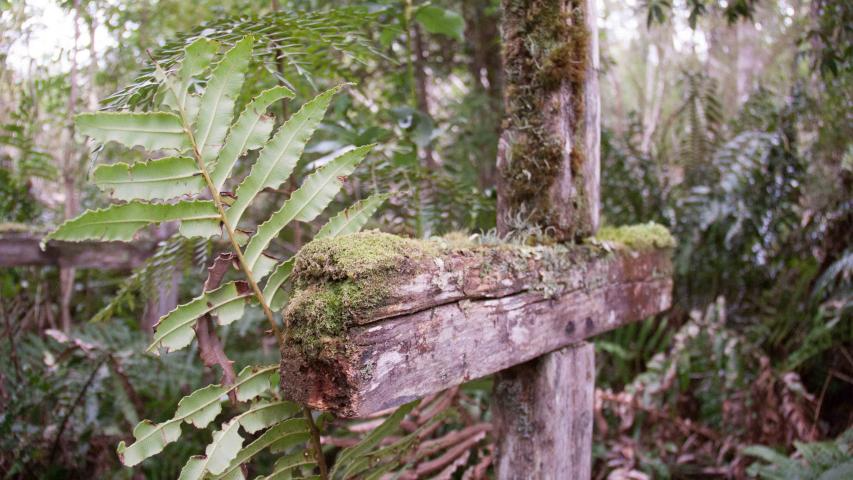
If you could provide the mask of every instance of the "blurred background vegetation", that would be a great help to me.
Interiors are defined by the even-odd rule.
[[[667,225],[678,238],[675,307],[667,313],[598,338],[595,478],[853,478],[853,321],[853,249],[853,5],[843,0],[600,0],[603,218],[608,225],[653,221]],[[228,40],[253,32],[268,48],[257,55],[253,92],[283,82],[299,92],[296,104],[345,79],[358,85],[336,99],[295,178],[349,144],[381,143],[346,186],[342,206],[377,190],[394,194],[372,226],[394,233],[423,237],[458,231],[487,234],[495,224],[495,157],[503,111],[498,0],[379,0],[371,2],[336,0],[134,0],[0,0],[0,235],[41,232],[82,210],[107,201],[85,182],[93,162],[125,161],[140,153],[107,148],[94,152],[73,131],[73,114],[96,109],[150,108],[155,96],[148,55],[168,65],[187,42],[200,35]],[[183,395],[216,379],[217,372],[202,367],[194,351],[173,354],[168,362],[141,354],[154,320],[202,282],[212,245],[178,239],[167,226],[147,232],[143,239],[159,247],[136,272],[48,267],[21,267],[0,269],[0,471],[8,478],[174,478],[188,455],[202,449],[206,439],[197,431],[134,470],[120,468],[113,448],[141,418],[160,418]],[[448,394],[442,408],[455,407],[438,432],[478,432],[445,441],[432,457],[462,449],[422,477],[473,478],[490,471],[490,439],[474,427],[488,421],[489,381],[485,378]],[[276,346],[258,341],[262,315],[251,311],[249,320],[226,328],[222,336],[237,363],[276,361]],[[274,248],[291,254],[313,235],[315,224],[288,229]],[[342,445],[365,429],[340,422],[328,442]],[[267,191],[269,209],[291,190]],[[293,104],[274,107],[279,118],[293,112]]]

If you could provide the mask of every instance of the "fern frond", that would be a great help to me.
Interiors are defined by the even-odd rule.
[[[122,440],[116,449],[122,463],[127,466],[133,466],[163,450],[165,446],[177,440],[181,434],[181,424],[184,422],[192,424],[198,428],[204,428],[218,416],[221,411],[222,397],[235,390],[238,398],[244,401],[256,397],[271,387],[271,377],[278,368],[277,364],[264,367],[247,367],[241,371],[235,384],[230,386],[210,385],[194,392],[181,400],[173,418],[161,424],[155,424],[146,420],[135,426],[133,434],[135,442],[128,446]]]
[[[73,219],[66,221],[45,237],[44,242],[51,240],[59,240],[76,242],[90,240],[112,241],[110,240],[132,241],[136,233],[144,227],[171,221],[180,221],[180,233],[187,237],[210,237],[220,233],[220,217],[213,202],[200,200],[183,201],[172,204],[147,203],[138,201],[117,205],[112,205],[103,209],[87,211]]]
[[[252,16],[228,17],[204,24],[169,41],[152,54],[154,59],[168,71],[175,70],[184,58],[186,49],[200,38],[228,47],[233,46],[246,36],[254,36],[261,46],[252,52],[255,60],[264,65],[271,75],[288,84],[306,83],[313,88],[314,78],[319,76],[339,78],[347,74],[341,67],[345,62],[328,61],[333,58],[363,63],[383,55],[364,33],[376,18],[376,14],[370,13],[365,7],[344,7],[325,11],[303,12],[273,12],[260,17]],[[152,66],[141,71],[131,84],[113,94],[103,102],[108,110],[144,109],[153,106],[160,83]],[[283,77],[279,73],[277,67],[279,60],[287,67]]]
[[[288,119],[270,141],[265,145],[251,171],[236,189],[237,199],[227,212],[227,218],[230,224],[237,226],[243,214],[255,197],[265,188],[276,188],[288,179],[302,153],[307,142],[313,134],[324,116],[333,95],[344,86],[340,85],[326,91],[305,104],[300,110]]]
[[[121,162],[112,164],[96,166],[92,174],[92,182],[101,189],[107,191],[115,198],[121,200],[154,200],[164,198],[169,199],[186,195],[195,195],[201,192],[205,187],[205,183],[197,166],[195,160],[189,157],[167,157],[149,161],[130,164]]]
[[[300,188],[295,191],[279,210],[272,214],[268,220],[260,225],[246,247],[244,254],[252,272],[256,274],[257,278],[264,278],[270,271],[261,267],[258,260],[263,252],[269,245],[273,238],[288,224],[294,220],[307,222],[312,220],[323,211],[342,186],[342,178],[348,176],[365,157],[374,145],[366,145],[352,150],[339,156],[308,177]]]
[[[309,437],[309,428],[304,419],[298,418],[284,421],[267,430],[253,442],[248,445],[239,452],[225,471],[213,478],[220,479],[244,479],[240,467],[263,450],[275,446],[282,450],[307,441]]]
[[[131,164],[121,163],[97,167],[93,175],[96,184],[126,203],[86,212],[60,226],[46,238],[74,241],[96,239],[129,241],[146,225],[176,221],[183,237],[210,236],[224,232],[233,252],[218,256],[208,278],[220,283],[233,260],[244,276],[216,288],[205,281],[205,292],[160,318],[148,351],[155,354],[186,348],[196,336],[196,327],[205,326],[202,355],[206,362],[205,346],[216,336],[209,318],[216,316],[219,325],[227,325],[243,316],[245,303],[251,298],[261,306],[280,344],[279,327],[261,287],[261,280],[274,273],[264,288],[279,309],[287,298],[279,293],[289,275],[290,261],[280,262],[266,251],[274,240],[292,221],[309,222],[318,217],[340,191],[344,181],[365,158],[374,145],[356,146],[320,167],[265,221],[258,225],[253,235],[235,229],[263,189],[278,187],[289,178],[309,139],[318,128],[334,95],[347,84],[342,84],[316,96],[274,131],[274,124],[264,113],[273,102],[294,96],[290,88],[278,87],[260,93],[233,119],[235,107],[253,51],[254,37],[246,36],[227,45],[231,48],[214,62],[224,43],[196,39],[185,48],[180,67],[155,65],[154,75],[165,87],[161,94],[172,111],[83,114],[77,119],[80,130],[102,143],[112,141],[156,151],[169,149],[188,152],[183,156],[168,156]],[[273,374],[278,366],[250,367],[220,383],[201,388],[181,400],[173,417],[162,423],[140,422],[134,430],[133,444],[120,443],[117,450],[124,465],[132,466],[159,452],[180,437],[183,422],[205,429],[222,413],[221,403],[228,394],[234,403],[251,401],[267,392],[278,377]],[[240,428],[251,434],[280,423],[295,412],[292,404],[258,402],[243,413],[223,422],[203,454],[190,457],[181,472],[181,478],[197,478],[228,473],[231,479],[241,463],[256,453],[256,442],[244,448]],[[359,230],[387,197],[375,195],[334,217],[320,232],[321,237]],[[236,199],[221,191],[237,162],[252,149],[260,149],[252,169],[236,189]],[[322,461],[322,457],[309,458],[301,452],[294,457],[285,457],[277,463],[272,477],[281,478],[295,467]],[[263,448],[280,448],[299,436],[291,429],[275,438],[260,436],[270,441]],[[390,424],[361,446],[370,449],[397,424]],[[197,77],[211,70],[199,96]],[[312,443],[319,445],[319,437],[313,427]],[[229,369],[228,359],[218,364]],[[361,456],[357,448],[348,454]],[[182,249],[188,258],[191,249]]]

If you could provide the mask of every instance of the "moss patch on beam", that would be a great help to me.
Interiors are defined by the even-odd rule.
[[[292,274],[295,289],[284,315],[290,327],[290,340],[307,355],[316,357],[328,346],[334,351],[337,339],[355,319],[381,304],[388,294],[390,275],[399,280],[402,274],[413,272],[414,264],[426,256],[440,254],[438,243],[404,238],[377,231],[366,231],[354,234],[317,240],[308,244],[297,254]]]
[[[292,275],[299,282],[307,282],[316,280],[337,281],[348,279],[354,280],[377,276],[392,270],[398,271],[427,254],[437,254],[437,247],[431,242],[404,238],[376,231],[368,231],[349,235],[326,238],[310,242],[297,254]]]
[[[600,229],[593,239],[599,242],[607,242],[629,250],[642,251],[665,248],[674,248],[676,245],[676,241],[667,228],[659,224],[652,222],[648,222],[650,223],[616,227],[605,226]]]
[[[525,243],[478,243],[457,232],[442,239],[414,240],[374,231],[312,241],[297,254],[292,275],[294,290],[284,314],[289,330],[289,343],[311,359],[331,357],[342,352],[344,334],[357,320],[368,319],[375,309],[386,306],[393,289],[400,286],[416,275],[431,271],[437,272],[436,278],[465,277],[465,272],[473,272],[482,280],[498,285],[505,279],[523,279],[528,290],[549,298],[562,295],[570,279],[582,275],[587,289],[605,283],[607,278],[597,278],[595,269],[586,270],[595,260],[613,256],[614,252],[655,250],[675,247],[675,241],[665,227],[650,223],[623,227],[604,227],[597,236],[581,244],[530,245]],[[444,268],[449,260],[464,265],[462,272]]]

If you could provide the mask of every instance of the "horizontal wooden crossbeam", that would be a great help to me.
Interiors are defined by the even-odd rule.
[[[40,246],[42,235],[30,232],[1,232],[0,237],[0,267],[41,266],[57,266],[78,268],[131,269],[138,266],[153,253],[156,244],[152,241],[141,241],[132,243],[112,242],[67,242],[49,241],[43,251]]]
[[[308,245],[297,257],[294,270],[296,288],[285,314],[291,332],[282,362],[282,390],[289,398],[347,417],[367,415],[524,362],[551,351],[667,309],[671,302],[671,238],[661,226],[642,226],[633,238],[623,230],[613,232],[622,242],[603,240],[582,245],[535,247],[503,244],[481,245],[444,241],[418,242],[372,231]]]

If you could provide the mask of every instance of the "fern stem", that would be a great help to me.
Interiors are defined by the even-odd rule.
[[[273,314],[250,268],[236,239],[234,229],[227,219],[223,203],[220,195],[208,173],[193,138],[192,140],[198,163],[203,176],[212,195],[216,206],[220,214],[222,224],[226,230],[233,250],[237,257],[240,266],[254,294],[261,306],[263,311],[269,322],[273,333],[280,347],[284,346],[281,333]]]
[[[219,191],[209,174],[200,150],[188,122],[187,115],[183,105],[178,105],[179,112],[183,130],[190,140],[196,162],[219,213],[220,219],[228,235],[231,246],[238,260],[240,267],[243,272],[269,323],[280,349],[283,347],[283,338],[274,316],[249,266],[237,241],[234,228],[227,219],[223,202]],[[157,62],[149,52],[149,56],[157,69],[161,72],[164,80],[175,96],[179,98],[178,91]]]
[[[210,176],[198,145],[188,122],[186,113],[183,107],[179,105],[179,112],[183,130],[189,138],[196,162],[219,213],[220,219],[228,235],[231,246],[241,268],[271,327],[273,333],[281,350],[285,344],[285,339],[265,298],[244,256],[241,248],[236,239],[234,226],[232,226],[227,218],[224,204],[219,191]],[[322,450],[320,432],[313,418],[313,411],[306,405],[302,405],[302,410],[309,428],[316,462],[319,468],[321,480],[328,480],[328,470]],[[177,98],[178,93],[163,71],[164,80]],[[161,68],[152,57],[155,67],[162,72]]]
[[[321,480],[328,480],[328,470],[322,450],[319,430],[315,422],[314,422],[312,410],[307,406],[303,406],[303,412],[310,431],[312,444],[316,461],[320,471],[320,476]]]

